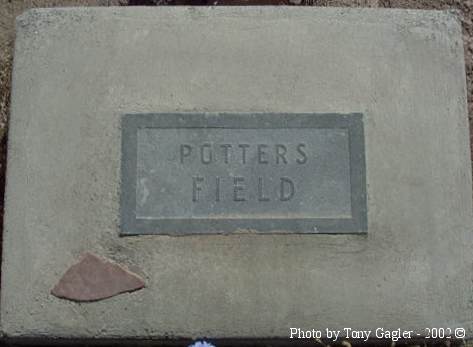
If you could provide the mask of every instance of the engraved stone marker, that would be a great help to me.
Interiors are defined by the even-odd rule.
[[[362,114],[148,114],[144,115],[126,115],[122,122],[122,184],[121,213],[123,234],[215,232],[229,232],[239,229],[248,229],[267,232],[346,233],[358,233],[366,231],[365,165]]]

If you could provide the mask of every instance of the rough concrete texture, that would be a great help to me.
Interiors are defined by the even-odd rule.
[[[30,11],[18,18],[10,131],[1,312],[2,331],[8,336],[119,337],[207,336],[212,337],[288,337],[290,327],[330,329],[355,328],[413,329],[424,335],[426,327],[466,327],[468,336],[473,336],[473,256],[471,179],[466,108],[465,75],[460,25],[453,13],[406,10],[312,8],[159,8],[58,9]],[[368,235],[236,235],[119,237],[120,118],[123,113],[184,112],[364,112],[365,118],[368,221]],[[147,288],[87,305],[54,298],[49,290],[85,250],[111,258],[144,277]]]

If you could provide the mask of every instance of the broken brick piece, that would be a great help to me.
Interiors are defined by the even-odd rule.
[[[71,266],[65,273],[53,289],[51,293],[57,297],[75,301],[95,301],[111,297],[121,293],[133,291],[143,288],[145,284],[142,278],[110,260],[99,257],[87,251],[77,264]]]

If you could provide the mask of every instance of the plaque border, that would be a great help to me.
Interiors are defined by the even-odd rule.
[[[206,234],[217,234],[249,231],[254,233],[275,234],[363,234],[367,233],[367,207],[363,113],[200,113],[141,113],[137,114],[123,114],[121,120],[121,153],[120,236],[153,234],[164,235]],[[251,129],[306,128],[342,128],[348,130],[349,142],[351,202],[352,218],[270,218],[266,219],[242,218],[226,218],[140,219],[136,218],[136,171],[137,149],[137,131],[142,128],[218,128]]]

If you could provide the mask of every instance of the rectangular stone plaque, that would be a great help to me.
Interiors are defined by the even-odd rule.
[[[124,116],[122,122],[122,165],[121,234],[174,234],[231,232],[241,230],[264,232],[329,233],[366,233],[366,205],[364,146],[362,114],[137,114]]]

